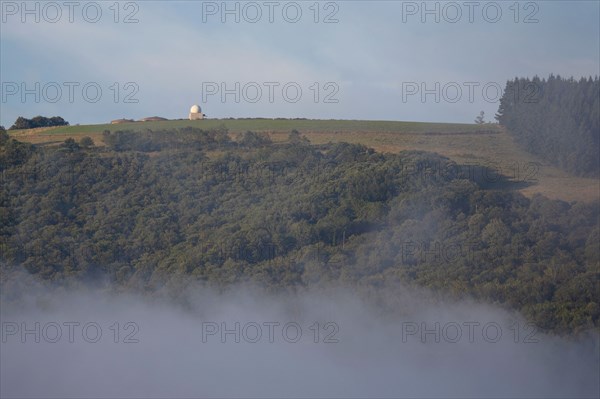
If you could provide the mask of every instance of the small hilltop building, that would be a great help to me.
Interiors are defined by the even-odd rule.
[[[201,109],[199,105],[194,105],[190,108],[189,119],[190,120],[200,120],[204,119],[205,115],[203,114]]]
[[[119,119],[113,120],[109,123],[113,124],[130,123],[135,121],[133,119],[129,119],[121,118],[123,119]]]

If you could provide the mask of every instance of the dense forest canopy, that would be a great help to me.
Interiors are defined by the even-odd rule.
[[[600,81],[598,77],[578,80],[566,79],[559,76],[550,75],[549,79],[532,78],[518,78],[508,81],[496,117],[499,123],[507,127],[509,131],[526,150],[537,155],[568,172],[581,176],[600,177]]]
[[[57,147],[35,147],[9,138],[4,131],[0,144],[0,162],[3,189],[0,196],[2,276],[8,277],[24,270],[45,280],[87,283],[103,277],[126,289],[154,291],[178,278],[224,286],[249,280],[272,290],[334,282],[376,288],[385,282],[402,281],[458,296],[467,295],[519,310],[541,328],[563,334],[598,327],[600,316],[599,296],[600,266],[598,204],[568,203],[539,196],[529,199],[511,190],[485,169],[473,170],[434,153],[407,151],[397,154],[380,154],[364,146],[344,143],[312,145],[298,132],[292,132],[287,143],[273,144],[267,135],[248,132],[232,139],[225,128],[210,130],[187,128],[169,131],[104,132],[105,148],[70,140]]]

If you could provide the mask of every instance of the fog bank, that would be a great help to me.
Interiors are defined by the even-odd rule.
[[[1,396],[7,397],[409,397],[599,397],[598,337],[593,334],[584,339],[570,340],[544,335],[515,315],[491,306],[464,302],[443,305],[421,300],[400,299],[406,305],[402,312],[386,313],[364,302],[349,290],[340,289],[283,296],[263,294],[256,290],[239,287],[224,295],[199,286],[187,293],[187,306],[176,305],[166,299],[100,292],[58,293],[37,292],[25,301],[2,300]]]

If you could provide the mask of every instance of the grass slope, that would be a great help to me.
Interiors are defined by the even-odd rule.
[[[249,130],[268,133],[275,142],[285,141],[290,131],[295,128],[316,144],[331,142],[346,142],[363,144],[382,152],[397,152],[409,149],[437,152],[458,162],[491,166],[520,184],[520,191],[529,197],[538,192],[548,197],[568,201],[592,201],[600,198],[600,182],[596,179],[575,177],[552,166],[519,148],[508,133],[496,125],[380,121],[345,120],[239,119],[208,119],[200,121],[178,120],[151,122],[141,122],[60,127],[47,129],[38,129],[9,132],[12,136],[22,141],[43,145],[58,144],[70,136],[77,140],[84,136],[90,136],[98,145],[102,144],[102,131],[130,130],[139,131],[146,130],[173,129],[190,126],[206,129],[224,126],[233,134]]]

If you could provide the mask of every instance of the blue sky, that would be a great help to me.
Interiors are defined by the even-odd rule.
[[[191,105],[198,102],[209,117],[289,117],[456,122],[470,123],[482,109],[490,121],[498,108],[498,89],[515,76],[594,76],[600,74],[600,6],[598,1],[470,2],[335,1],[259,2],[146,1],[118,3],[118,14],[113,2],[76,2],[71,10],[61,2],[26,2],[2,1],[0,77],[2,83],[0,125],[10,126],[18,116],[61,115],[72,124],[102,123],[121,117],[136,119],[155,115],[171,118],[185,118]]]

